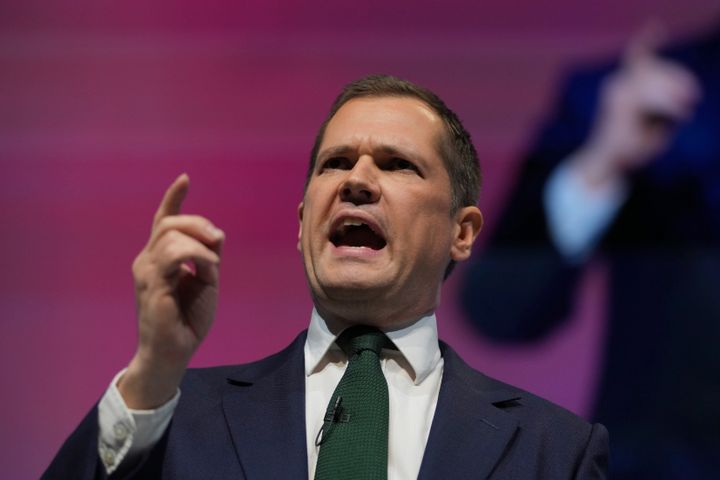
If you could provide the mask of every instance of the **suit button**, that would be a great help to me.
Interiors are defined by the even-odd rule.
[[[127,428],[124,424],[120,423],[116,423],[113,428],[113,432],[115,436],[118,440],[123,441],[127,438],[128,434],[129,433]]]
[[[115,461],[115,455],[113,451],[109,450],[105,450],[102,454],[103,463],[107,466],[109,467],[114,465]]]

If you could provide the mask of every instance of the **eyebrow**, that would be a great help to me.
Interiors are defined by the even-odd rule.
[[[415,152],[399,149],[390,145],[380,145],[373,149],[387,156],[397,156],[405,158],[416,159],[425,162],[425,158],[421,155]],[[350,145],[339,145],[321,151],[318,155],[318,160],[322,160],[336,156],[347,155],[355,152],[357,148]]]
[[[321,150],[318,155],[318,160],[332,157],[336,156],[345,155],[352,152],[353,148],[348,145],[341,145],[339,146],[331,147],[327,149]]]

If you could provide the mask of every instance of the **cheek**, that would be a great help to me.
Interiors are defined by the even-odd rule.
[[[304,197],[304,207],[303,214],[305,220],[310,220],[311,225],[327,214],[327,209],[331,206],[333,197],[332,188],[328,185],[315,179],[308,189]]]
[[[300,243],[305,253],[309,253],[310,250],[316,241],[313,237],[313,232],[316,230],[312,228],[312,216],[306,216],[301,231],[301,237]]]
[[[426,248],[431,249],[436,252],[449,250],[454,235],[455,223],[453,216],[450,215],[450,203],[441,196],[437,196],[427,201],[425,205],[419,205],[415,211],[427,213],[419,217],[414,215],[410,217],[420,225],[424,232],[420,244],[424,243]]]
[[[433,195],[425,195],[418,198],[415,201],[411,211],[418,212],[425,212],[428,217],[432,217],[432,221],[438,225],[438,226],[447,224],[448,222],[452,220],[451,211],[451,203],[449,195],[448,195],[443,192],[433,192]],[[439,188],[435,190],[440,190]]]
[[[306,202],[303,214],[303,220],[300,229],[300,242],[305,253],[310,253],[313,248],[317,249],[321,245],[323,232],[321,223],[322,217],[321,212],[318,212],[315,205],[311,202]]]

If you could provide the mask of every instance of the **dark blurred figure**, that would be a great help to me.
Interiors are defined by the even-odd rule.
[[[720,479],[720,24],[712,33],[657,52],[657,30],[646,30],[629,45],[623,59],[611,65],[577,72],[568,79],[552,116],[524,160],[519,179],[487,249],[469,268],[461,298],[470,321],[485,335],[498,341],[531,341],[541,338],[566,320],[574,305],[578,283],[588,263],[596,258],[607,263],[609,271],[608,333],[599,393],[595,401],[594,419],[608,426],[611,443],[611,479]]]

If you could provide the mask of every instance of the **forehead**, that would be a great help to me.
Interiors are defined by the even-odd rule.
[[[320,150],[338,145],[375,147],[390,146],[434,156],[438,155],[437,149],[438,141],[443,131],[443,124],[441,119],[430,107],[420,100],[409,97],[363,97],[350,100],[342,106],[328,123]]]

